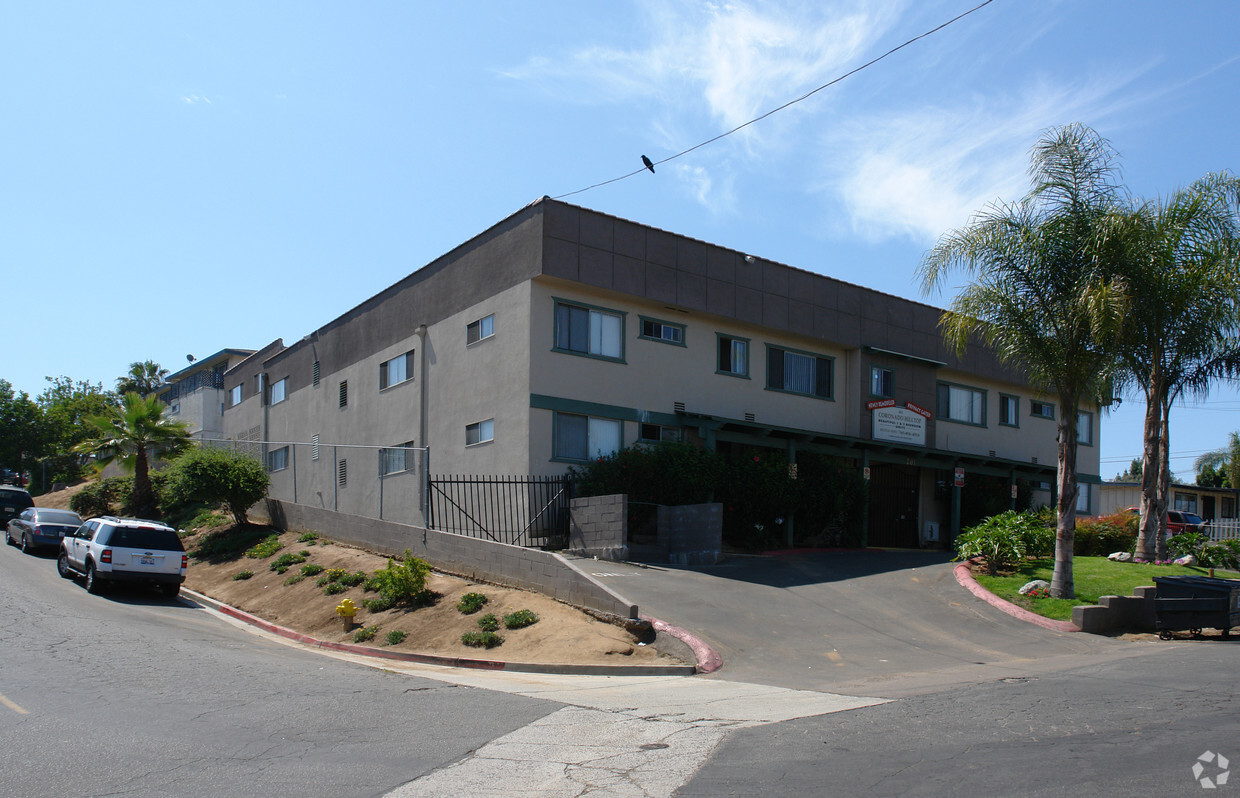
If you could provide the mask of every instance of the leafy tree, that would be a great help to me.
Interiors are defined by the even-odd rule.
[[[1128,303],[1120,349],[1123,365],[1118,384],[1134,386],[1145,398],[1147,407],[1143,433],[1143,463],[1140,537],[1136,555],[1145,559],[1166,559],[1166,514],[1172,477],[1169,467],[1169,416],[1173,403],[1184,396],[1204,397],[1217,379],[1240,377],[1240,218],[1237,214],[1240,181],[1228,174],[1213,174],[1163,199],[1147,201],[1114,214],[1109,225],[1110,258],[1117,265],[1117,279],[1127,287]]]
[[[1141,458],[1133,458],[1126,471],[1116,475],[1114,480],[1123,482],[1132,481],[1140,481],[1142,474],[1142,462]]]
[[[0,379],[0,464],[24,473],[33,459],[41,455],[45,445],[44,425],[40,407],[24,392],[15,392],[13,386],[6,380]]]
[[[100,415],[88,417],[88,421],[96,428],[97,435],[82,442],[74,450],[80,453],[94,455],[102,466],[118,458],[126,469],[132,469],[134,473],[133,490],[129,504],[137,515],[147,517],[156,515],[158,510],[149,472],[150,458],[178,454],[191,444],[187,424],[164,417],[164,405],[154,396],[144,398],[136,393],[131,392],[124,395],[120,406]]]
[[[75,453],[72,449],[92,434],[96,428],[87,421],[88,417],[102,414],[119,403],[117,395],[103,389],[102,384],[73,380],[66,376],[45,378],[50,384],[35,400],[43,413],[45,442],[43,463],[52,481],[70,481],[82,477],[83,456]]]
[[[1023,370],[1033,385],[1056,394],[1063,411],[1058,418],[1056,547],[1051,595],[1062,598],[1074,597],[1072,562],[1078,489],[1076,409],[1084,403],[1095,403],[1108,387],[1113,367],[1113,342],[1123,315],[1122,293],[1112,283],[1100,257],[1104,218],[1123,203],[1111,145],[1086,126],[1073,125],[1047,132],[1033,148],[1030,171],[1033,190],[1017,203],[997,202],[978,212],[966,227],[946,233],[922,262],[925,292],[941,288],[950,273],[959,270],[972,278],[942,315],[940,326],[948,343],[962,354],[970,341],[982,340],[992,347],[1001,361]]]
[[[1240,432],[1230,433],[1228,446],[1200,455],[1194,463],[1194,467],[1199,474],[1197,485],[1207,486],[1201,480],[1201,475],[1205,473],[1207,468],[1216,473],[1222,478],[1213,487],[1240,487]]]
[[[117,379],[117,392],[121,394],[135,392],[145,396],[157,390],[163,383],[165,378],[170,372],[152,360],[131,363],[129,370],[125,375]]]
[[[189,450],[175,461],[169,471],[164,493],[172,504],[184,505],[194,502],[224,505],[233,516],[237,524],[247,524],[247,509],[266,495],[270,481],[268,473],[258,460],[246,454],[210,447],[198,447]]]

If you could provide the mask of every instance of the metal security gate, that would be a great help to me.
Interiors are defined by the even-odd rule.
[[[879,547],[914,548],[919,546],[918,526],[919,474],[917,468],[886,464],[872,465],[869,487],[868,545]]]
[[[520,546],[560,549],[567,546],[571,492],[571,480],[565,476],[518,476],[512,477],[439,475],[429,478],[429,527],[438,531],[485,539]]]

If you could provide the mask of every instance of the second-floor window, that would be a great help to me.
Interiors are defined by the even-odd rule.
[[[999,400],[999,424],[1009,426],[1019,426],[1018,415],[1019,400],[1016,396],[1000,395]]]
[[[1054,419],[1055,415],[1055,406],[1050,403],[1039,401],[1030,401],[1030,415],[1036,417],[1048,419]]]
[[[981,426],[985,424],[985,392],[967,387],[940,383],[937,390],[937,417],[943,419]]]
[[[1086,412],[1078,412],[1077,417],[1077,436],[1079,444],[1088,445],[1093,445],[1093,414]]]
[[[412,377],[413,372],[414,350],[410,351],[390,360],[381,363],[379,369],[379,378],[380,390],[407,381]]]
[[[877,366],[871,366],[871,395],[876,397],[887,398],[894,396],[893,381],[893,372],[889,369]]]
[[[490,337],[494,335],[494,313],[478,320],[467,324],[467,345],[473,344]]]
[[[767,389],[785,391],[823,398],[830,398],[832,394],[832,364],[831,359],[770,346],[767,352]]]
[[[722,334],[718,334],[718,351],[717,372],[737,376],[747,377],[749,370],[749,340]]]
[[[488,419],[488,420],[466,425],[466,446],[470,446],[491,441],[494,439],[494,419]]]
[[[271,384],[270,399],[270,404],[274,405],[282,401],[286,398],[287,382],[287,378],[283,378]]]
[[[623,360],[623,342],[624,320],[621,314],[605,310],[557,302],[555,322],[555,346],[556,350],[619,360]]]
[[[230,406],[236,406],[240,404],[242,400],[242,385],[238,384],[231,389],[230,398]]]

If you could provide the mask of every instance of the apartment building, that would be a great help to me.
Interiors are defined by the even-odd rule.
[[[864,473],[870,482],[869,543],[896,546],[937,545],[958,525],[961,494],[984,478],[1033,491],[1037,500],[1050,502],[1056,462],[1056,421],[1065,411],[1078,418],[1081,510],[1089,511],[1099,479],[1098,407],[1062,408],[979,345],[959,358],[942,344],[935,307],[543,197],[289,346],[277,339],[224,374],[224,433],[229,438],[248,441],[267,458],[275,498],[372,517],[420,524],[419,450],[428,449],[432,472],[462,474],[551,474],[638,441],[679,440],[721,451],[758,446],[795,461],[799,451],[833,454]]]

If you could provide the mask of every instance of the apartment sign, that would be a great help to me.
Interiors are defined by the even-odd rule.
[[[877,440],[922,446],[926,445],[927,418],[923,413],[907,407],[898,407],[891,405],[872,408],[872,439]]]

